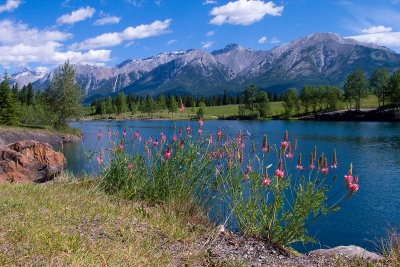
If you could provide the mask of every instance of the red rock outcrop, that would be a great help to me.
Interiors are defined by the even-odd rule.
[[[32,140],[26,140],[10,144],[0,147],[0,184],[7,182],[14,183],[33,182],[40,183],[52,180],[55,176],[61,172],[66,164],[66,160],[63,154],[55,151],[53,149],[48,143],[42,143]]]

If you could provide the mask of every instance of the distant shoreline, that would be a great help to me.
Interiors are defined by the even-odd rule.
[[[305,116],[287,118],[287,117],[278,116],[274,116],[266,120],[291,120],[324,121],[364,121],[387,122],[400,122],[400,111],[393,109],[361,109],[360,111],[352,110],[339,110],[314,114],[305,115]],[[79,120],[80,122],[91,121],[134,121],[138,120],[143,121],[158,121],[179,120],[183,120],[188,121],[197,119],[196,117],[188,118],[176,117],[178,118],[166,118],[154,116],[155,117],[149,116],[150,117],[144,116],[142,117],[115,118],[111,117],[105,118],[83,118]],[[257,120],[262,121],[266,119],[255,119],[247,118],[236,116],[225,116],[221,117],[213,116],[215,120],[244,120],[242,121]]]
[[[383,122],[400,122],[400,111],[395,109],[363,109],[359,111],[355,110],[341,110],[310,115],[298,118],[298,120],[305,120],[326,121],[360,121]]]

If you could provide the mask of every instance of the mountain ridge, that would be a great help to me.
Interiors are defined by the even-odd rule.
[[[347,75],[356,68],[362,68],[368,75],[377,67],[385,67],[392,71],[400,66],[400,55],[389,48],[341,37],[334,33],[314,33],[268,50],[255,50],[231,43],[223,48],[211,52],[195,49],[168,52],[164,52],[154,56],[141,59],[128,59],[113,67],[106,67],[76,64],[76,79],[81,86],[86,97],[97,96],[104,96],[121,91],[141,95],[157,95],[161,93],[177,93],[201,95],[221,94],[226,90],[233,93],[242,91],[248,84],[256,84],[258,88],[271,92],[278,93],[292,86],[299,87],[306,84],[323,84],[342,85]],[[33,82],[34,89],[45,89],[55,71],[54,69]]]

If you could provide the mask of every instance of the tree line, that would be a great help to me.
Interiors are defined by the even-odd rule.
[[[82,91],[80,87],[74,79],[74,70],[71,64],[67,61],[64,65],[60,66],[58,70],[51,81],[50,86],[42,92],[38,90],[35,94],[31,83],[23,87],[19,91],[18,84],[10,85],[10,80],[6,72],[4,78],[0,85],[0,124],[5,125],[30,125],[28,126],[50,125],[59,128],[66,127],[69,119],[79,116],[83,112],[82,99]]]
[[[349,110],[353,108],[358,111],[361,109],[361,100],[367,97],[368,94],[376,94],[379,108],[388,108],[392,107],[400,109],[400,68],[391,74],[385,67],[374,70],[369,80],[362,70],[356,70],[348,75],[345,82],[342,90],[338,86],[324,85],[315,86],[307,85],[302,87],[299,91],[294,88],[289,88],[282,96],[282,104],[285,110],[285,114],[290,116],[294,114],[310,113],[314,113],[318,111],[329,111],[336,110],[339,102],[343,101]]]
[[[265,92],[259,93],[261,92],[255,93],[255,86],[251,86],[242,93],[233,95],[230,95],[225,91],[223,95],[214,95],[209,97],[186,95],[173,95],[165,96],[163,93],[156,97],[149,96],[140,96],[130,93],[126,96],[124,92],[119,92],[115,97],[109,96],[102,98],[96,99],[91,102],[91,115],[102,115],[121,114],[125,112],[131,112],[132,115],[138,112],[149,113],[162,112],[166,110],[172,114],[178,112],[178,107],[181,102],[194,113],[198,115],[204,115],[205,107],[209,106],[238,105],[244,106],[249,112],[255,112],[255,102],[260,102],[260,99],[268,99],[266,100],[272,99],[276,101],[281,100],[281,96],[269,94]],[[257,109],[263,118],[269,110],[265,107],[261,108],[258,103]],[[257,97],[257,101],[252,99]]]

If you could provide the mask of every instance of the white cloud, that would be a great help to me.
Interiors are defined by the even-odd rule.
[[[14,23],[13,21],[5,19],[0,21],[0,43],[7,44],[11,44],[24,43],[32,45],[40,45],[46,43],[50,41],[64,41],[74,36],[70,33],[67,33],[59,31],[48,31],[46,30],[42,31],[35,28],[29,28],[28,25],[20,23]]]
[[[86,19],[91,18],[95,12],[95,9],[91,7],[87,6],[88,7],[83,7],[68,14],[63,15],[57,19],[57,23],[62,24],[73,24],[77,22],[82,21]]]
[[[368,28],[361,31],[363,34],[346,37],[349,38],[354,39],[361,42],[372,43],[379,45],[388,46],[393,46],[397,47],[400,46],[400,32],[394,32],[391,27],[379,26],[373,26]]]
[[[262,20],[265,15],[278,16],[282,14],[284,7],[282,6],[276,6],[274,2],[270,1],[266,3],[267,2],[256,0],[238,0],[234,2],[229,2],[225,5],[213,8],[210,13],[214,18],[210,22],[211,24],[220,25],[227,23],[237,25],[249,25],[261,20]]]
[[[218,2],[214,0],[205,0],[203,3],[203,5],[215,4]]]
[[[89,49],[93,49],[103,47],[108,47],[115,46],[120,44],[124,41],[129,41],[151,37],[161,35],[169,32],[169,27],[172,21],[171,19],[166,19],[168,20],[162,21],[157,20],[150,24],[145,24],[134,27],[129,27],[125,29],[121,32],[115,32],[105,33],[100,35],[96,37],[87,39],[80,43],[75,43],[71,45],[71,49],[78,49],[82,50]]]
[[[21,5],[21,0],[7,0],[5,4],[1,5],[0,6],[0,13],[7,11],[10,12],[14,10],[19,7],[20,3]]]
[[[167,43],[167,45],[170,45],[176,42],[178,40],[169,40]]]
[[[15,66],[26,65],[33,62],[41,64],[60,64],[69,58],[73,62],[77,62],[93,64],[103,63],[109,61],[111,50],[91,50],[85,53],[73,51],[65,51],[62,42],[72,37],[72,34],[58,31],[45,30],[41,30],[34,28],[29,28],[28,24],[16,23],[9,20],[2,20],[0,23],[0,64],[4,66]]]
[[[267,38],[268,37],[265,36],[261,37],[258,41],[259,44],[263,44],[267,42]]]
[[[110,16],[108,15],[104,17],[96,20],[93,24],[93,25],[98,26],[114,24],[118,24],[120,22],[121,18],[117,16]]]
[[[274,37],[272,37],[270,43],[273,44],[279,44],[280,42],[280,40],[278,38]]]
[[[208,31],[206,35],[208,37],[213,36],[215,33],[215,31]]]
[[[378,26],[373,26],[366,29],[363,29],[362,32],[365,33],[371,34],[375,33],[390,32],[392,31],[392,27]]]
[[[209,41],[207,42],[202,42],[202,48],[207,49],[212,47],[214,43],[213,41]]]
[[[31,62],[37,62],[43,64],[60,64],[69,59],[71,62],[76,63],[95,64],[101,62],[105,62],[109,60],[111,51],[109,50],[91,50],[85,53],[73,51],[59,51],[60,44],[53,42],[48,42],[47,44],[39,46],[34,46],[20,43],[12,46],[0,46],[0,61],[2,65],[26,65]]]

